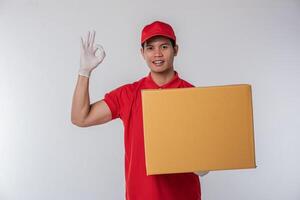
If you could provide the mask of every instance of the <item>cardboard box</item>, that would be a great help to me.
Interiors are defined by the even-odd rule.
[[[236,169],[252,168],[256,168],[254,142],[251,85],[241,84],[243,85],[234,85],[187,88],[165,89],[162,90],[152,89],[142,90],[142,102],[145,148],[147,175],[188,172]]]

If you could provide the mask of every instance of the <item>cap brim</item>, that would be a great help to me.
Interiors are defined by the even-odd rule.
[[[141,43],[142,44],[146,41],[153,37],[158,36],[163,36],[173,40],[176,41],[176,38],[173,37],[167,34],[155,33],[153,34],[152,34],[149,36],[145,38],[144,39]]]

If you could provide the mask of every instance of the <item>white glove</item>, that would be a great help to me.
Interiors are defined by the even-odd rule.
[[[98,44],[96,45],[94,45],[94,41],[96,32],[94,30],[93,33],[88,32],[85,42],[81,36],[81,49],[80,64],[80,68],[78,72],[79,75],[87,77],[90,77],[90,75],[93,69],[94,69],[102,62],[106,55],[104,50],[102,46]],[[96,56],[96,53],[98,49],[99,51],[99,55]]]
[[[200,171],[196,172],[193,172],[199,176],[203,177],[204,176],[210,172],[208,171]]]

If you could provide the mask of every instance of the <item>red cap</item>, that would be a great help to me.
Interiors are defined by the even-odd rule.
[[[160,21],[156,21],[150,24],[145,26],[142,31],[141,38],[141,44],[145,43],[144,42],[152,37],[160,35],[160,36],[164,36],[169,38],[175,41],[176,44],[176,37],[172,27],[168,24]]]

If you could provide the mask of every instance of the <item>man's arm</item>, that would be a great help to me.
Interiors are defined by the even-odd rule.
[[[95,31],[91,34],[89,31],[85,41],[81,37],[81,44],[80,67],[78,74],[79,74],[76,87],[74,93],[72,102],[71,119],[72,123],[78,126],[82,127],[86,127],[94,125],[106,123],[112,119],[112,115],[110,110],[106,103],[102,100],[101,100],[90,105],[89,88],[89,78],[93,69],[95,69],[103,60],[105,56],[105,52],[101,45],[94,45],[95,35]],[[96,51],[100,50],[100,55],[96,56]]]
[[[109,108],[106,103],[102,100],[96,102],[90,105],[89,89],[89,78],[82,76],[79,75],[78,78],[77,84],[74,92],[72,104],[71,116],[71,120],[73,124],[78,126],[81,127],[86,127],[105,123],[111,120],[112,116],[111,112]]]

